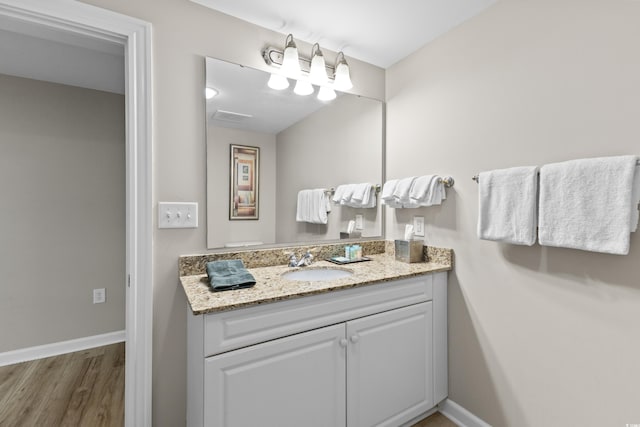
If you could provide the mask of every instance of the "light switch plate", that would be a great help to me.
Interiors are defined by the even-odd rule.
[[[93,289],[93,304],[105,303],[106,299],[106,292],[105,288],[96,288],[98,289]]]
[[[364,226],[363,215],[361,214],[357,214],[355,217],[355,229],[358,230],[363,230]]]
[[[424,217],[420,216],[416,216],[413,218],[414,234],[414,235],[419,237],[423,237],[425,236],[424,225]]]
[[[198,228],[198,204],[195,202],[158,202],[158,228]]]

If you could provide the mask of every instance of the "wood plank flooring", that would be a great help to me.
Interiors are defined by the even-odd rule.
[[[67,426],[118,427],[124,425],[124,363],[125,359],[124,342],[87,350],[8,366],[0,367],[0,426],[49,427]]]
[[[411,427],[455,427],[458,426],[442,414],[437,412],[430,416],[414,425]]]

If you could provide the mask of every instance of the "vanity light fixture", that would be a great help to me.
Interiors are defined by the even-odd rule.
[[[275,90],[283,90],[289,87],[289,83],[288,79],[284,76],[277,73],[271,73],[271,75],[268,81],[267,86]]]
[[[312,48],[311,53],[311,63],[310,67],[309,76],[311,83],[321,86],[326,84],[328,81],[328,77],[326,71],[326,66],[323,54],[318,43],[315,43]]]
[[[211,99],[218,95],[219,91],[213,88],[207,87],[206,86],[205,93],[205,98],[208,99],[206,100]]]
[[[294,93],[298,95],[305,96],[312,94],[314,91],[314,89],[312,85],[309,81],[301,79],[298,79],[294,88]]]
[[[350,78],[350,70],[342,51],[337,54],[336,60],[335,73],[334,80],[335,84],[335,88],[342,91],[351,89],[353,85]]]
[[[350,76],[350,70],[342,51],[336,56],[336,66],[327,65],[322,52],[318,43],[313,44],[311,52],[311,58],[300,57],[292,35],[288,33],[285,43],[285,51],[269,46],[262,51],[262,56],[268,66],[278,69],[272,73],[268,83],[269,88],[279,90],[286,89],[289,85],[288,77],[296,80],[294,92],[299,95],[308,95],[314,92],[313,85],[319,86],[318,99],[324,101],[334,100],[337,96],[335,90],[346,91],[353,87]]]
[[[289,34],[285,41],[285,46],[281,68],[281,72],[286,76],[294,78],[298,78],[301,73],[298,50],[293,38],[292,34]]]

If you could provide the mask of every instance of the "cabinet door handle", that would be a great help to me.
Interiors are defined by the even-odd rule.
[[[341,338],[339,341],[339,345],[344,348],[347,347],[348,342],[346,338]]]
[[[360,338],[358,334],[355,334],[350,337],[351,342],[355,344],[356,343],[358,342]]]

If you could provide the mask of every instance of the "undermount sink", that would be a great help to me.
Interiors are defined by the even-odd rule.
[[[353,272],[347,270],[334,268],[303,268],[298,270],[286,272],[280,276],[284,279],[294,281],[308,281],[312,282],[319,281],[327,281],[345,278],[353,275]]]

